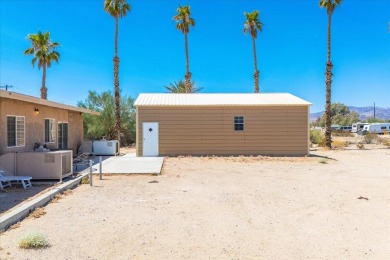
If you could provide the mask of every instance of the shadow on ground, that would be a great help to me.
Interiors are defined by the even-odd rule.
[[[56,187],[60,184],[59,180],[37,181],[32,180],[32,187],[25,189],[19,184],[12,184],[12,187],[7,187],[0,191],[0,216],[2,215],[11,209],[22,204],[31,200],[35,197],[41,193],[44,193]],[[73,179],[81,173],[81,172],[88,171],[90,165],[84,164],[86,165],[79,165],[73,167],[74,175],[63,179],[63,183]],[[93,172],[99,171],[99,156],[89,158],[93,161]],[[102,156],[102,161],[109,159],[109,158],[113,156]]]
[[[308,155],[308,157],[319,158],[331,160],[337,161],[337,159],[326,156],[324,156],[316,154],[310,153],[312,154]]]
[[[38,194],[52,187],[52,185],[44,184],[46,185],[34,185],[34,183],[33,182],[33,186],[29,188],[25,189],[20,185],[13,184],[12,187],[8,187],[3,190],[0,191],[0,215],[1,215],[12,208],[24,202],[28,201],[33,197]]]

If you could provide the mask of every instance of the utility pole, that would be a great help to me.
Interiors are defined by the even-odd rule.
[[[5,88],[5,90],[8,90],[8,88],[12,88],[14,86],[10,85],[6,85],[4,86],[0,86],[0,88]]]
[[[376,121],[376,116],[375,105],[375,101],[374,103],[374,124]]]

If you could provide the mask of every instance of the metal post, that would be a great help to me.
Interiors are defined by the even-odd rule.
[[[91,160],[90,159],[89,164],[90,169],[89,178],[90,186],[92,186],[92,172],[93,168],[92,170],[93,161]]]
[[[100,180],[102,180],[102,156],[99,156],[99,166]]]

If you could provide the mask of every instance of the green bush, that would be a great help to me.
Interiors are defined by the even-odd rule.
[[[116,136],[115,123],[115,97],[110,91],[106,91],[99,94],[95,90],[89,92],[88,98],[84,101],[79,101],[77,105],[80,107],[100,112],[100,116],[92,115],[85,113],[83,114],[84,124],[84,138],[90,140],[100,140],[103,136],[108,140],[115,140]],[[136,132],[136,115],[133,98],[123,95],[120,100],[121,136],[121,146],[129,145],[135,142]]]
[[[86,176],[81,179],[81,184],[90,184],[90,181],[88,176]]]
[[[310,142],[313,144],[320,144],[324,142],[325,138],[326,137],[322,134],[321,130],[310,130]]]
[[[319,163],[323,164],[327,164],[328,163],[326,159],[321,159],[320,161],[319,159]]]
[[[49,244],[46,238],[42,233],[37,232],[33,232],[23,237],[19,242],[19,246],[20,248],[29,249],[44,248],[49,246]]]

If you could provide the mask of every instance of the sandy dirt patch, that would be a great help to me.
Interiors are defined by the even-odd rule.
[[[104,180],[94,179],[94,188],[87,185],[78,186],[72,193],[45,207],[45,214],[38,218],[29,218],[22,221],[20,227],[7,231],[0,235],[0,259],[7,259],[69,259],[168,259],[209,258],[222,259],[231,258],[306,259],[338,259],[342,258],[357,259],[390,259],[390,149],[359,150],[353,149],[338,151],[315,151],[311,157],[196,157],[166,158],[162,176],[105,176]],[[31,231],[39,231],[47,235],[51,247],[40,250],[23,250],[16,247],[20,238]]]

